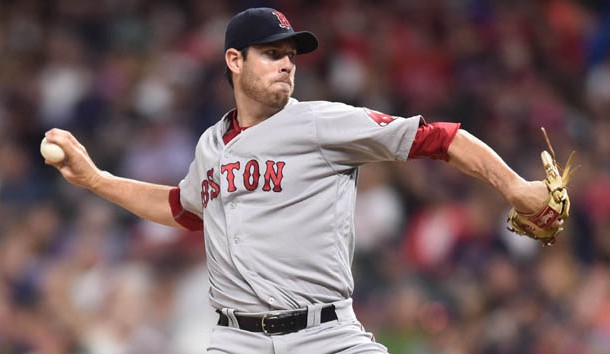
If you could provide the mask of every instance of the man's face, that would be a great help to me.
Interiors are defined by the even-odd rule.
[[[267,44],[258,45],[254,45],[249,48],[247,58],[243,63],[243,69],[241,73],[237,78],[237,85],[247,97],[266,106],[281,109],[286,105],[294,90],[294,79],[296,68],[294,60],[296,55],[296,49],[292,40],[284,40]]]

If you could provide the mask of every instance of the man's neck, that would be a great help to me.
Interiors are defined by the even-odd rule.
[[[241,96],[243,97],[236,97],[237,119],[240,127],[250,127],[258,124],[279,112],[283,107],[280,108],[264,105],[247,97]]]

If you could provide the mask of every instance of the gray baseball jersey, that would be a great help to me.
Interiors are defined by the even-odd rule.
[[[198,142],[194,159],[187,175],[179,184],[181,206],[204,219],[204,232],[210,283],[210,299],[214,308],[231,308],[246,312],[261,312],[279,309],[295,309],[318,303],[330,303],[351,297],[353,289],[351,269],[355,235],[353,217],[356,194],[357,167],[364,163],[378,161],[406,160],[420,121],[420,116],[408,118],[394,117],[370,110],[332,102],[301,102],[291,98],[286,107],[264,121],[244,131],[225,145],[223,136],[231,124],[231,114],[227,114],[215,125],[205,131]]]

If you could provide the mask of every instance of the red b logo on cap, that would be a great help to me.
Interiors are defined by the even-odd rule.
[[[274,11],[273,14],[278,18],[279,24],[280,27],[288,29],[292,26],[291,25],[287,18],[286,18],[284,14],[278,11]]]

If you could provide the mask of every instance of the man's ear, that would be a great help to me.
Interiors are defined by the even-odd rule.
[[[225,61],[228,68],[234,73],[238,73],[241,71],[243,59],[241,53],[237,50],[233,48],[229,48],[225,53]]]

